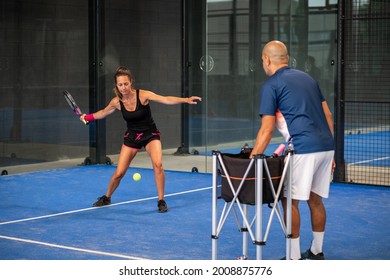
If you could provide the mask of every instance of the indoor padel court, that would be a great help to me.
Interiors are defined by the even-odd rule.
[[[0,211],[0,259],[7,260],[119,260],[123,259],[178,260],[211,260],[212,249],[211,228],[211,214],[212,174],[206,173],[175,171],[166,171],[166,199],[169,209],[168,213],[158,213],[153,171],[146,168],[130,168],[124,179],[112,198],[112,205],[99,208],[91,207],[98,197],[104,194],[109,180],[116,166],[102,165],[92,165],[33,172],[0,177],[0,194],[1,198]],[[324,200],[327,211],[327,225],[324,246],[325,259],[336,260],[390,260],[390,237],[388,233],[390,221],[390,189],[385,187],[377,187],[358,184],[344,184],[332,183],[329,199]],[[242,255],[242,236],[233,215],[229,215],[218,241],[217,259],[234,260]],[[267,242],[263,249],[263,260],[277,260],[285,256],[286,242],[278,220],[274,218]],[[311,234],[308,207],[303,201],[300,206],[302,218],[301,239],[301,249],[305,250],[310,246]],[[248,259],[255,259],[256,245],[249,243],[248,248]],[[132,176],[136,171],[142,175],[141,181],[133,181]],[[269,215],[269,205],[263,205],[263,212],[265,216]],[[222,201],[217,206],[222,207]]]

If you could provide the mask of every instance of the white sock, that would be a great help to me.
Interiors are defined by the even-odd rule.
[[[310,250],[311,250],[312,253],[316,255],[317,254],[322,252],[322,248],[324,237],[324,232],[313,232],[313,239]]]
[[[299,237],[297,238],[292,238],[291,241],[291,259],[294,260],[299,260],[301,258],[300,243],[300,239]]]

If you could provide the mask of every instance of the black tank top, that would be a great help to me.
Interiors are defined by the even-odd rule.
[[[136,107],[134,111],[127,111],[122,101],[120,101],[120,104],[122,115],[127,124],[127,128],[130,130],[138,131],[153,130],[157,130],[155,123],[152,116],[149,104],[145,105],[142,105],[139,99],[139,89],[136,92],[136,98],[137,102]]]

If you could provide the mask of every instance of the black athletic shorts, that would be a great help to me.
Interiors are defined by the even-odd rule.
[[[160,134],[159,130],[151,130],[142,132],[138,132],[131,130],[127,130],[124,136],[124,145],[125,145],[132,148],[139,149],[146,146],[147,144],[153,140],[160,140]]]

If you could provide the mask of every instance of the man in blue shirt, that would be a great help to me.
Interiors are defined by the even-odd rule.
[[[326,213],[322,198],[328,198],[331,176],[334,166],[334,153],[333,122],[332,115],[316,81],[307,73],[288,67],[289,56],[286,45],[279,41],[271,41],[264,46],[262,54],[263,68],[269,78],[261,88],[260,97],[260,115],[263,120],[251,155],[263,153],[272,138],[277,116],[285,119],[287,130],[282,133],[294,147],[294,152],[292,184],[292,222],[291,259],[325,259],[322,249],[326,219]],[[301,254],[300,249],[300,215],[298,205],[300,200],[306,200],[310,209],[313,235],[313,240],[310,248],[305,252]],[[282,202],[285,209],[286,203],[285,197]]]

